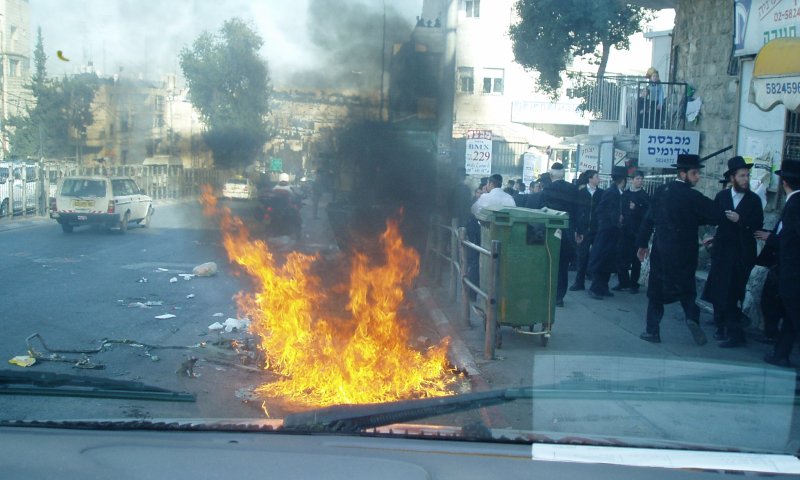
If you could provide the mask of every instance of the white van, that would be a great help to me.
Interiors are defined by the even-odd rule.
[[[148,227],[154,210],[151,198],[141,190],[132,178],[124,177],[83,176],[71,176],[60,179],[55,196],[51,201],[50,216],[60,224],[64,232],[70,233],[76,225],[104,225],[124,233],[131,222]]]

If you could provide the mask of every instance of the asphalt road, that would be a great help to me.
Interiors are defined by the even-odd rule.
[[[70,234],[64,234],[54,220],[30,219],[0,224],[0,276],[2,283],[0,358],[5,363],[14,356],[27,354],[26,338],[37,332],[52,350],[84,350],[98,348],[104,339],[133,341],[138,344],[189,348],[149,349],[121,344],[110,344],[101,352],[88,355],[91,364],[105,366],[101,369],[78,369],[71,362],[43,361],[25,370],[139,381],[160,387],[197,394],[196,404],[127,400],[25,397],[0,395],[0,408],[3,418],[99,418],[203,417],[208,418],[263,417],[261,400],[250,401],[252,387],[270,379],[269,374],[232,366],[239,359],[224,341],[245,338],[245,333],[214,333],[207,326],[238,315],[232,296],[249,287],[247,278],[228,262],[214,221],[203,217],[200,206],[195,200],[176,203],[157,205],[151,228],[132,228],[125,234],[98,228],[80,227]],[[216,262],[220,271],[213,277],[185,280],[177,274],[190,273],[195,266],[210,261]],[[324,242],[314,242],[325,227],[308,225],[304,237],[309,248],[332,248]],[[246,202],[224,202],[245,219],[252,218],[251,205]],[[198,358],[192,377],[176,373],[191,355]],[[273,415],[283,414],[283,406],[277,401],[267,406]],[[130,307],[147,301],[164,303],[150,308]],[[66,359],[81,360],[80,353],[61,353]],[[44,354],[46,350],[34,339],[33,347]],[[169,319],[154,318],[164,314],[175,315]],[[24,370],[8,364],[3,369]]]

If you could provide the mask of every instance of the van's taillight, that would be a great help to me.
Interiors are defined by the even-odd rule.
[[[108,214],[112,214],[115,213],[115,201],[111,200],[110,199],[108,206],[107,212]]]
[[[57,210],[57,205],[56,198],[52,197],[50,197],[49,200],[50,209],[52,212],[56,212]]]

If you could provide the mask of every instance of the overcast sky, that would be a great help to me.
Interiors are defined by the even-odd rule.
[[[33,48],[37,27],[41,26],[48,60],[47,67],[50,74],[72,73],[91,60],[99,73],[110,75],[124,69],[123,74],[148,77],[156,79],[167,73],[179,73],[178,53],[203,31],[217,31],[225,19],[237,16],[251,23],[266,41],[261,53],[268,59],[273,77],[280,80],[303,71],[333,68],[337,65],[325,65],[326,59],[336,58],[336,63],[358,62],[347,50],[374,44],[379,47],[380,34],[368,26],[382,25],[382,0],[62,0],[30,0],[32,34],[31,41]],[[416,16],[421,13],[422,0],[388,1],[390,22],[399,34],[400,24],[410,31]],[[342,29],[349,35],[338,34],[312,35],[309,27],[324,24],[327,30]],[[62,50],[70,62],[64,62],[56,58],[57,50]],[[356,66],[348,65],[348,69],[357,70]],[[329,45],[338,42],[338,46]]]

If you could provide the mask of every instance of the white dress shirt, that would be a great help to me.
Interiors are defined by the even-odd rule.
[[[487,208],[515,207],[516,205],[512,196],[503,191],[503,189],[498,187],[491,190],[490,192],[482,194],[473,204],[471,208],[472,214],[477,216],[481,211]]]

